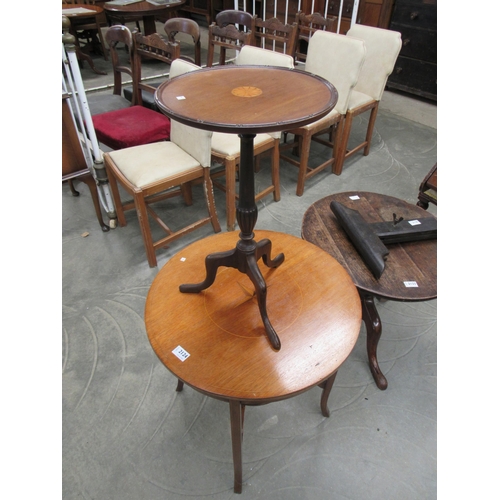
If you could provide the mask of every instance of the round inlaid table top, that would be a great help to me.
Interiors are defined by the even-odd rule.
[[[352,350],[358,337],[361,321],[361,307],[358,293],[349,275],[337,261],[316,246],[291,235],[267,231],[256,231],[256,238],[272,239],[272,257],[282,251],[286,260],[276,269],[267,268],[260,259],[259,266],[267,284],[267,306],[269,317],[281,340],[281,351],[272,350],[266,335],[255,297],[255,290],[248,276],[233,268],[220,267],[214,285],[199,293],[181,293],[178,286],[184,283],[195,283],[203,279],[205,273],[204,256],[209,253],[234,247],[238,238],[235,232],[221,233],[190,244],[169,260],[154,279],[147,297],[145,308],[145,324],[150,343],[161,361],[177,378],[203,393],[222,400],[237,400],[247,404],[259,404],[288,398],[321,383],[334,374]]]
[[[236,133],[259,133],[285,130],[310,123],[323,117],[333,109],[339,97],[334,86],[325,79],[300,70],[279,67],[263,66],[244,66],[224,65],[186,73],[163,83],[155,92],[155,100],[162,111],[168,116],[190,126],[219,132]]]
[[[410,301],[421,301],[437,298],[437,239],[385,245],[390,251],[381,277],[376,279],[361,257],[330,209],[330,202],[335,201],[340,202],[346,207],[358,211],[366,222],[373,223],[393,220],[393,213],[407,221],[435,216],[416,205],[390,196],[367,192],[344,192],[328,196],[312,204],[305,213],[302,224],[302,238],[317,245],[339,261],[349,273],[358,288],[373,295],[393,300]]]

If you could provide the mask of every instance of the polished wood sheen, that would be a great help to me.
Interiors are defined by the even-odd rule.
[[[277,232],[257,231],[256,237],[272,240],[277,252],[286,252],[287,260],[277,269],[260,268],[269,286],[268,303],[269,316],[282,340],[282,349],[277,352],[270,349],[258,310],[255,306],[255,292],[249,277],[232,268],[221,268],[213,286],[199,294],[184,294],[179,292],[179,285],[186,281],[195,280],[204,270],[203,257],[206,253],[234,246],[238,240],[234,232],[223,233],[195,242],[182,250],[168,261],[152,283],[145,305],[145,325],[151,345],[161,361],[180,381],[177,390],[181,390],[183,382],[206,395],[229,402],[230,408],[235,476],[235,492],[241,492],[242,478],[242,461],[241,452],[243,425],[242,415],[245,405],[259,405],[292,397],[318,385],[322,386],[321,409],[323,415],[328,416],[327,400],[337,371],[355,345],[361,324],[361,308],[358,293],[348,274],[336,260],[316,246],[293,236]],[[171,352],[180,345],[190,356],[182,362]]]
[[[158,107],[170,117],[191,126],[219,132],[234,133],[260,133],[284,130],[304,125],[322,118],[335,106],[338,96],[336,89],[324,79],[296,69],[271,67],[239,66],[219,66],[185,74],[164,83],[158,88],[156,96]],[[253,97],[234,95],[233,90],[243,87],[253,87],[262,91]]]
[[[370,369],[378,387],[383,390],[387,388],[387,381],[380,369],[377,358],[377,347],[382,331],[382,324],[375,305],[375,297],[379,298],[400,301],[423,301],[437,298],[437,240],[417,241],[386,245],[390,252],[386,262],[385,270],[379,279],[375,278],[340,225],[330,208],[330,202],[337,201],[351,209],[357,210],[366,222],[371,223],[393,220],[393,214],[406,220],[414,220],[435,216],[417,206],[393,197],[367,192],[344,192],[325,197],[309,207],[304,216],[302,226],[302,238],[320,247],[340,262],[349,273],[359,291],[363,308],[363,317],[367,330],[367,346]],[[417,286],[406,286],[410,282],[416,282]],[[360,197],[355,200],[350,197]]]

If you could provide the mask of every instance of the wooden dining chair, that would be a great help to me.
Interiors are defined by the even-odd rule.
[[[305,181],[331,165],[333,172],[335,160],[338,156],[344,120],[352,90],[357,82],[365,56],[365,46],[363,41],[334,33],[318,30],[312,36],[309,44],[305,67],[305,71],[309,72],[324,78],[334,85],[338,93],[338,101],[333,110],[324,117],[312,123],[299,128],[287,131],[295,136],[293,143],[283,143],[280,147],[281,151],[280,158],[299,168],[296,192],[297,196],[303,196]],[[324,144],[332,150],[331,157],[317,166],[310,165],[309,160],[312,140],[314,136],[322,143],[318,136],[328,133],[328,140]],[[298,152],[299,161],[284,152],[290,148]]]
[[[164,30],[170,43],[178,43],[180,44],[182,34],[186,35],[192,39],[194,51],[194,58],[181,53],[180,58],[190,61],[199,66],[201,66],[201,51],[200,28],[197,22],[191,19],[175,17],[167,20],[164,25]],[[177,38],[180,33],[181,35]]]
[[[383,94],[387,80],[393,70],[402,45],[401,34],[395,31],[356,24],[348,31],[346,36],[363,40],[366,48],[366,56],[358,81],[351,94],[348,105],[342,139],[340,146],[341,150],[335,168],[335,174],[340,175],[343,168],[344,161],[363,148],[363,155],[368,156],[379,104]],[[354,118],[370,110],[370,112],[364,141],[349,149],[348,143]]]
[[[328,17],[326,18],[317,12],[309,14],[300,11],[296,13],[295,21],[298,27],[297,42],[295,53],[295,57],[296,61],[305,63],[307,53],[307,49],[311,36],[318,30],[333,32],[337,31],[336,30],[335,22],[338,17]]]
[[[253,38],[255,46],[281,52],[294,57],[297,43],[298,30],[298,26],[295,21],[293,24],[283,23],[275,17],[270,18],[265,20],[254,15],[254,36]]]
[[[154,93],[156,89],[162,82],[147,83],[142,77],[142,63],[145,61],[158,60],[164,64],[164,71],[168,72],[172,61],[180,57],[180,44],[174,41],[167,40],[157,33],[146,36],[142,34],[139,30],[135,29],[132,34],[134,39],[135,51],[134,70],[136,73],[133,79],[136,82],[138,87],[134,93],[133,85],[125,86],[123,90],[124,97],[133,104],[139,104],[155,111],[159,111],[154,99]]]
[[[106,31],[106,40],[109,46],[113,66],[114,82],[114,88],[113,93],[121,100],[122,80],[122,73],[129,75],[132,79],[135,90],[131,106],[98,114],[92,116],[94,127],[98,141],[115,150],[139,145],[168,140],[170,136],[170,120],[163,114],[148,108],[142,105],[142,98],[139,90],[146,90],[152,93],[155,92],[147,86],[139,82],[141,74],[140,67],[140,54],[147,49],[139,48],[139,55],[135,54],[135,45],[133,37],[128,27],[121,25],[113,25]],[[127,63],[121,63],[117,49],[117,44],[124,44],[127,49]],[[145,37],[139,39],[146,44]]]
[[[172,120],[170,140],[123,149],[103,154],[104,162],[115,204],[118,223],[121,227],[126,225],[125,211],[135,208],[137,214],[148,261],[150,267],[155,267],[157,263],[156,251],[167,246],[173,241],[209,223],[212,225],[214,232],[220,232],[221,228],[217,215],[210,172],[211,160],[211,142],[212,132],[191,127]],[[165,210],[165,206],[153,207],[158,202],[183,193],[187,206],[193,201],[185,196],[185,190],[193,182],[202,182],[208,215],[197,220],[191,220],[186,212],[181,216],[172,214],[170,226],[160,217],[160,210]],[[171,70],[172,78],[193,69],[191,63],[178,59],[173,61]],[[153,235],[150,223],[150,218],[167,234],[157,240]],[[119,185],[132,197],[132,201],[122,202]],[[175,223],[176,228],[169,227]]]
[[[228,9],[220,12],[216,15],[215,19],[215,23],[220,27],[225,27],[231,24],[241,31],[247,32],[254,30],[254,17],[248,12],[241,10],[234,10]]]
[[[244,45],[253,45],[253,32],[254,18],[250,13],[238,10],[225,10],[218,13],[214,22],[209,26],[208,39],[208,44],[207,67],[211,67],[214,63],[216,47],[219,52],[219,57],[218,64],[222,65],[226,64],[226,53],[228,49],[238,52]]]

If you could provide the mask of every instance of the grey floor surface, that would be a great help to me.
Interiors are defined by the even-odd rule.
[[[437,498],[437,300],[416,303],[378,302],[384,331],[378,349],[379,362],[389,384],[386,391],[378,390],[370,374],[365,353],[366,330],[363,324],[356,347],[339,372],[329,400],[330,418],[322,417],[319,406],[320,388],[285,401],[246,409],[243,448],[243,494],[234,495],[228,404],[207,397],[188,387],[181,393],[175,392],[176,380],[160,362],[148,342],[143,321],[144,303],[152,280],[168,259],[189,243],[212,234],[211,226],[205,226],[158,253],[158,269],[148,266],[135,213],[128,213],[128,225],[103,233],[98,225],[87,186],[77,183],[81,196],[73,197],[67,185],[62,185],[62,497],[66,500],[210,499],[359,500],[417,500]],[[257,228],[285,232],[299,237],[303,213],[313,202],[332,193],[357,190],[388,194],[416,204],[419,183],[437,159],[436,105],[386,92],[379,113],[369,156],[358,155],[346,161],[341,177],[325,171],[307,182],[303,197],[295,196],[296,167],[281,163],[281,202],[275,203],[270,196],[259,202]],[[194,205],[188,209],[178,199],[169,200],[164,207],[173,223],[188,212],[205,211],[201,189],[194,187]],[[106,85],[106,77],[96,78],[83,69],[86,88]],[[221,225],[225,228],[224,194],[216,189],[216,203]],[[353,141],[361,137],[368,117],[362,116],[354,120]],[[255,180],[258,185],[269,178],[269,165],[265,161]],[[318,160],[327,153],[323,146],[315,145],[312,158]],[[437,215],[433,205],[428,210]]]

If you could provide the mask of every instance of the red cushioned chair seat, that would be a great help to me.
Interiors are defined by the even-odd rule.
[[[161,113],[153,111],[142,106],[138,105],[93,116],[92,118],[97,138],[100,142],[111,148],[116,150],[139,145],[147,144],[170,139],[170,120]]]

